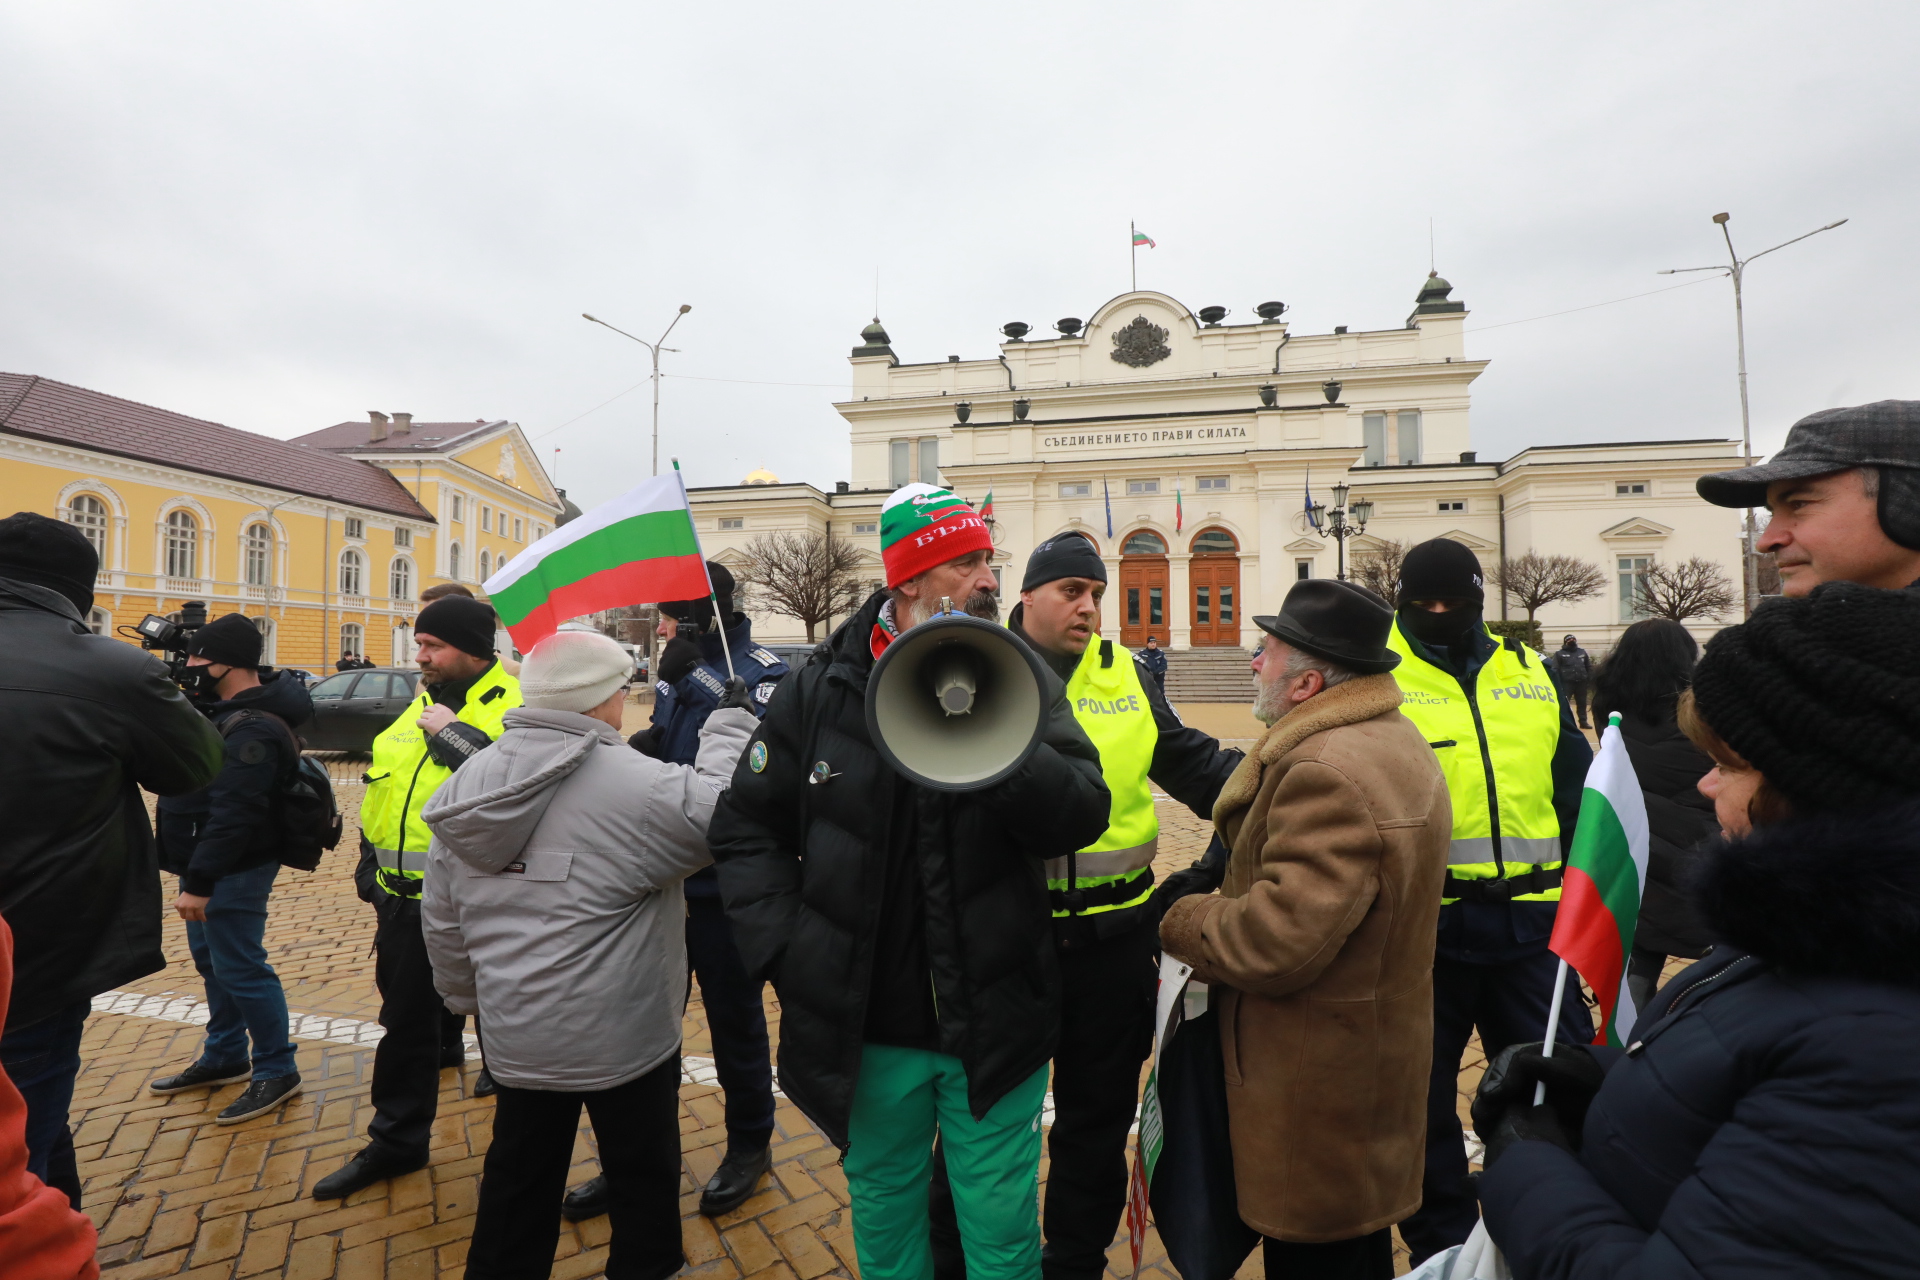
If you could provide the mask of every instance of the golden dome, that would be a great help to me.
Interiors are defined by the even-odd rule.
[[[763,468],[754,470],[745,476],[741,483],[745,485],[767,485],[780,483],[779,478],[772,472]]]

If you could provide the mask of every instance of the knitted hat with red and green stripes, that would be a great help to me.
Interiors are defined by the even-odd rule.
[[[896,490],[883,505],[880,522],[881,551],[890,589],[936,566],[977,551],[992,551],[990,530],[972,507],[949,491],[924,483],[913,483]]]

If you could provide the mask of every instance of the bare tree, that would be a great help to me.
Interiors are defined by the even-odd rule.
[[[747,561],[736,571],[738,585],[748,587],[755,602],[768,610],[797,619],[806,627],[808,642],[815,642],[818,625],[842,610],[859,589],[855,575],[863,560],[856,544],[820,533],[775,532],[755,536],[742,551]]]
[[[1650,616],[1681,621],[1696,617],[1716,621],[1739,606],[1740,588],[1728,578],[1715,562],[1696,556],[1674,566],[1654,561],[1638,577],[1637,590],[1639,608]]]
[[[1511,558],[1496,566],[1488,576],[1492,584],[1527,610],[1527,619],[1532,622],[1538,609],[1552,603],[1573,603],[1600,595],[1607,585],[1607,578],[1596,564],[1573,556],[1558,554],[1544,556],[1531,551],[1521,556]]]
[[[1352,581],[1373,591],[1392,604],[1395,600],[1400,569],[1408,548],[1401,540],[1390,539],[1381,541],[1379,546],[1354,555],[1351,576]]]

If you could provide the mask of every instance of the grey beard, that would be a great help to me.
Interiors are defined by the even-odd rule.
[[[1256,689],[1252,710],[1254,717],[1270,727],[1286,714],[1282,696],[1283,686],[1277,682],[1270,684],[1255,678]]]
[[[964,602],[960,610],[969,616],[990,622],[998,621],[999,614],[999,601],[997,595],[991,592],[981,591],[975,593]],[[910,604],[908,610],[908,626],[916,626],[935,617],[940,608],[939,600],[923,600]]]

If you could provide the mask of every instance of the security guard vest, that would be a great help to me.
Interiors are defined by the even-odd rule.
[[[1102,772],[1112,797],[1109,827],[1098,841],[1074,854],[1046,862],[1053,916],[1090,915],[1121,910],[1142,904],[1152,892],[1150,866],[1157,852],[1158,826],[1148,776],[1159,733],[1132,654],[1109,640],[1097,638],[1087,649],[1066,688],[1076,720],[1099,751]]]
[[[704,660],[681,679],[678,686],[655,680],[655,705],[651,723],[662,726],[659,758],[668,763],[692,765],[698,755],[700,731],[722,695],[727,677],[725,653],[731,651],[734,671],[748,685],[755,715],[762,718],[780,680],[789,674],[789,667],[778,655],[753,643],[750,621],[743,621],[727,630],[727,650],[721,649],[718,634],[703,634],[698,638]]]
[[[379,884],[391,894],[408,898],[420,897],[426,855],[432,834],[420,816],[429,798],[453,772],[434,760],[427,747],[426,736],[416,722],[433,701],[424,684],[414,700],[374,741],[361,813],[362,835],[373,849],[379,864]],[[523,704],[520,684],[497,661],[471,685],[457,719],[483,731],[491,740],[500,737],[506,712]]]
[[[1446,903],[1471,895],[1478,900],[1559,901],[1562,857],[1559,819],[1553,807],[1552,760],[1559,742],[1561,710],[1542,658],[1516,642],[1503,641],[1466,687],[1451,673],[1418,656],[1402,632],[1396,617],[1388,645],[1403,658],[1393,672],[1404,696],[1401,711],[1417,725],[1437,755],[1449,786],[1453,818]],[[1505,882],[1466,896],[1458,881]]]

